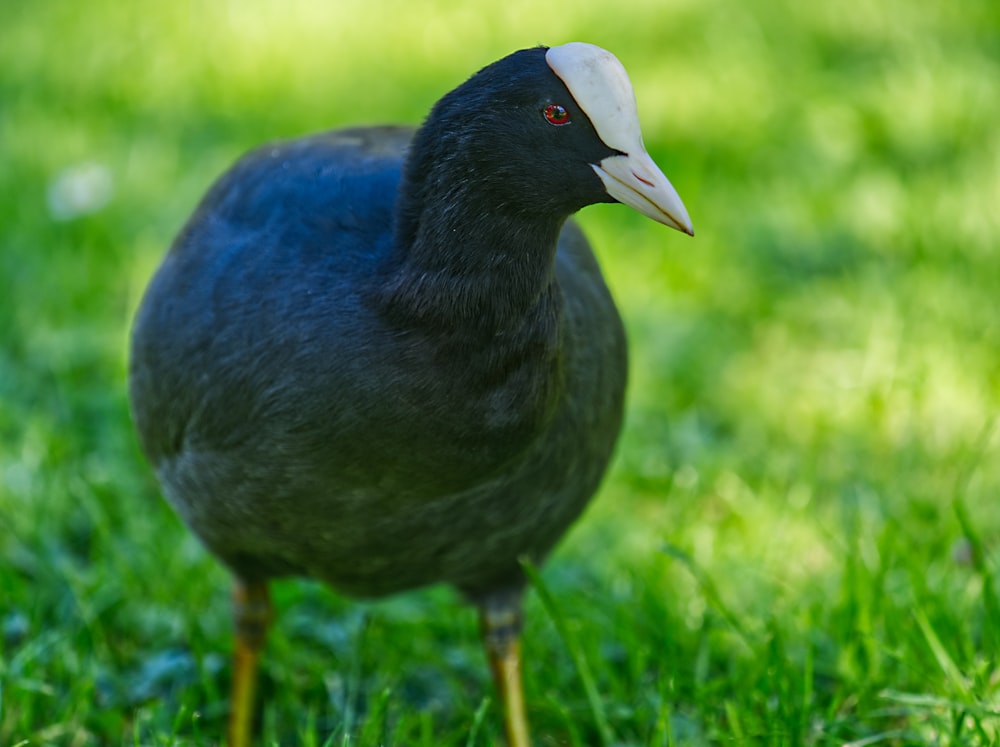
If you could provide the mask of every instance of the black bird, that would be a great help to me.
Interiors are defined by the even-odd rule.
[[[345,594],[373,597],[440,582],[450,583],[479,607],[486,651],[498,685],[510,747],[529,746],[520,676],[521,599],[525,581],[519,559],[542,560],[587,504],[602,477],[620,429],[626,374],[626,345],[621,323],[590,247],[570,215],[588,204],[621,201],[660,222],[691,235],[691,221],[674,189],[643,148],[632,86],[615,56],[590,44],[520,50],[486,67],[440,100],[419,129],[361,127],[262,146],[243,158],[211,188],[170,249],[146,292],[133,326],[129,393],[135,426],[167,499],[205,544],[235,575],[236,646],[230,742],[237,747],[249,745],[257,662],[271,614],[267,584],[272,577],[313,576]]]

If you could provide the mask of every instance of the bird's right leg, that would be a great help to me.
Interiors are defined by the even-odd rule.
[[[237,578],[233,595],[233,612],[235,628],[234,656],[228,737],[229,747],[250,747],[256,688],[258,676],[260,654],[265,642],[269,625],[272,619],[272,608],[267,585],[264,581],[244,581]]]

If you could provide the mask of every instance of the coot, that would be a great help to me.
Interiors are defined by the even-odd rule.
[[[520,50],[488,66],[438,101],[419,130],[379,127],[342,130],[264,146],[244,157],[212,187],[177,238],[146,291],[133,327],[129,384],[134,424],[168,502],[235,577],[236,649],[230,743],[248,745],[257,661],[271,614],[266,583],[279,576],[309,575],[348,595],[375,597],[440,582],[452,584],[480,609],[485,644],[503,705],[509,745],[529,745],[520,680],[522,557],[540,562],[585,507],[605,470],[620,428],[626,375],[626,344],[620,320],[587,241],[569,216],[587,204],[620,201],[673,228],[692,234],[690,220],[677,194],[643,148],[632,86],[616,57],[592,44],[569,44]]]

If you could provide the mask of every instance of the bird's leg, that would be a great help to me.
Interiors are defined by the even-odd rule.
[[[233,596],[233,611],[235,627],[234,662],[233,667],[228,740],[230,747],[250,747],[260,654],[265,642],[268,628],[272,618],[272,607],[266,582],[260,581],[247,582],[237,579]]]
[[[522,625],[521,592],[492,595],[481,599],[479,603],[482,636],[488,659],[502,707],[508,747],[530,747],[521,672],[521,647],[520,640]]]

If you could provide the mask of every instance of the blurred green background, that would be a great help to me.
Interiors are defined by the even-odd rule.
[[[13,1],[0,10],[0,745],[214,744],[223,732],[229,673],[228,579],[163,505],[132,434],[124,395],[129,321],[146,282],[201,193],[238,155],[258,143],[344,125],[420,121],[436,99],[487,63],[521,47],[584,39],[615,51],[633,77],[647,146],[688,205],[698,236],[689,240],[619,206],[594,206],[581,214],[630,329],[633,368],[627,425],[615,465],[594,506],[543,571],[563,628],[532,596],[526,640],[529,711],[539,745],[807,744],[988,745],[1000,740],[1000,610],[996,577],[1000,549],[1000,6],[993,0],[854,0],[819,5],[779,0],[677,0],[440,2],[247,0],[243,2]],[[261,729],[266,744],[493,745],[500,731],[471,613],[443,588],[373,604],[356,604],[301,581],[277,588],[281,614],[266,655]],[[581,678],[594,684],[601,699],[588,701]]]

